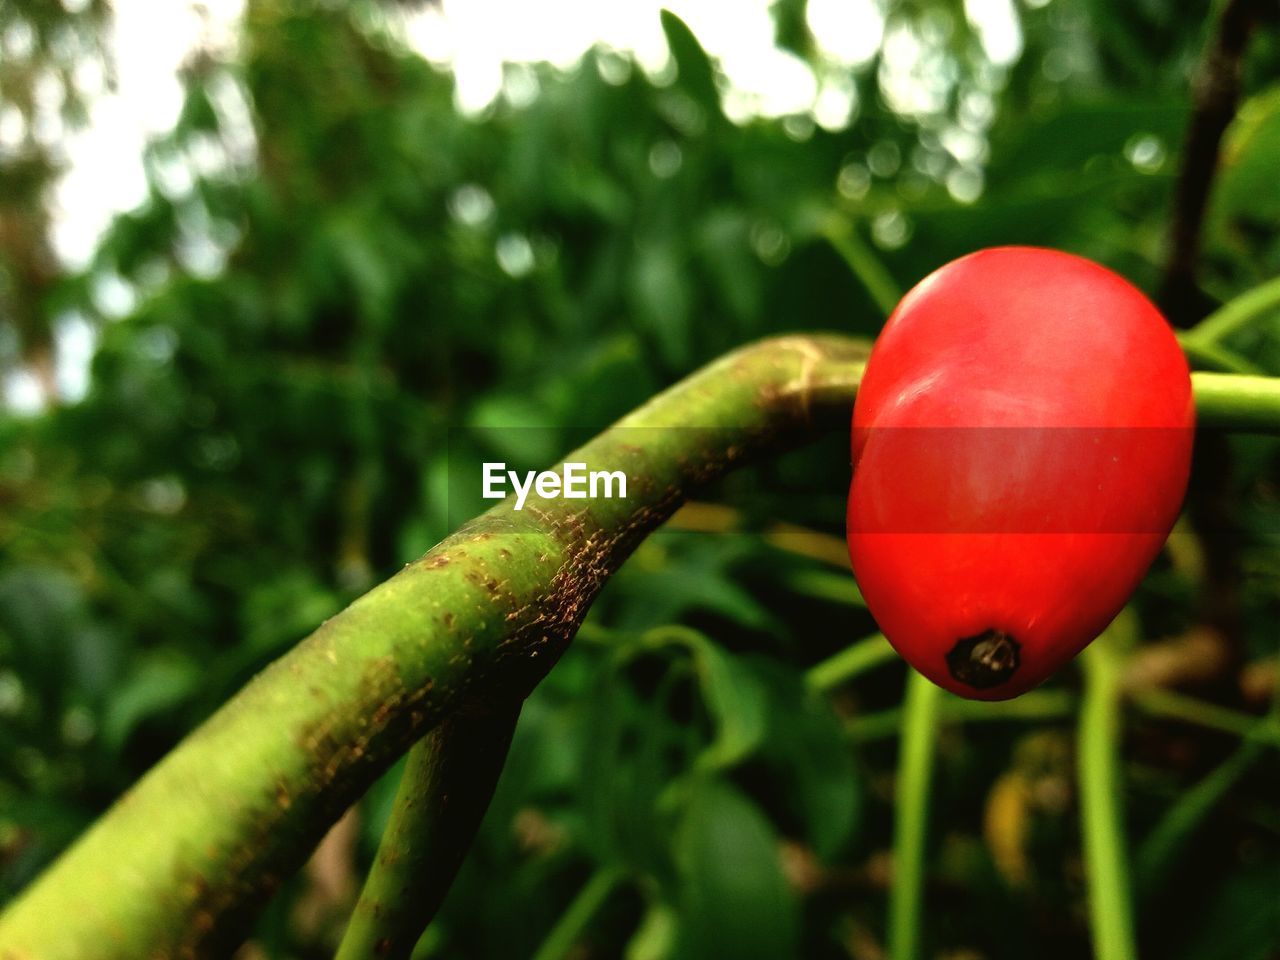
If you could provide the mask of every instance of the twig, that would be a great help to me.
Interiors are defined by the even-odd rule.
[[[595,470],[622,470],[628,478],[627,498],[582,500],[530,497],[519,512],[510,497],[343,611],[263,672],[163,760],[0,915],[0,957],[118,960],[157,956],[228,955],[272,890],[297,869],[326,830],[405,750],[466,704],[507,702],[526,694],[556,662],[602,585],[647,533],[662,523],[692,491],[748,460],[798,445],[836,423],[847,424],[865,344],[839,336],[788,336],[742,348],[678,384],[566,458]]]
[[[665,520],[693,490],[750,459],[797,445],[831,425],[846,428],[866,345],[839,336],[789,336],[755,344],[727,356],[657,397],[567,458],[595,469],[623,470],[629,478],[627,499],[597,500],[585,511],[580,501],[531,498],[520,513],[506,500],[337,615],[263,672],[156,766],[0,916],[0,956],[126,960],[150,956],[227,955],[271,890],[300,866],[325,831],[404,751],[464,705],[482,697],[494,704],[531,689],[553,665],[605,581],[641,539]],[[1202,426],[1236,423],[1280,433],[1280,389],[1259,378],[1194,375]]]
[[[561,960],[570,955],[588,925],[609,897],[625,878],[625,874],[617,868],[601,868],[581,890],[538,948],[533,960]]]
[[[1259,319],[1280,317],[1280,278],[1274,278],[1249,290],[1215,310],[1192,330],[1180,338],[1185,350],[1190,345],[1194,347],[1219,346],[1224,339]]]
[[[822,232],[832,247],[861,282],[867,292],[886,317],[890,315],[902,296],[901,289],[880,259],[858,233],[855,225],[842,219],[832,219]]]
[[[1153,689],[1133,693],[1133,702],[1141,710],[1164,719],[1172,719],[1240,738],[1248,742],[1256,742],[1280,747],[1280,723],[1270,717],[1259,717],[1191,697],[1171,690]]]
[[[806,683],[813,689],[820,691],[828,691],[884,663],[891,662],[897,658],[896,652],[882,634],[877,633],[856,642],[811,667],[805,674]]]
[[[1219,160],[1223,135],[1235,114],[1241,91],[1242,60],[1251,32],[1262,13],[1265,0],[1227,0],[1194,77],[1192,114],[1182,152],[1182,164],[1175,190],[1168,243],[1168,255],[1158,298],[1174,327],[1189,328],[1203,318],[1211,304],[1195,281],[1206,209]],[[1205,620],[1221,633],[1233,649],[1240,630],[1238,542],[1231,491],[1231,451],[1223,436],[1209,432],[1197,438],[1188,504],[1192,525],[1203,545],[1207,576],[1202,594]],[[1211,342],[1204,351],[1216,361],[1230,360],[1230,353]]]
[[[1174,326],[1190,327],[1206,313],[1207,300],[1196,283],[1195,275],[1201,244],[1203,222],[1211,187],[1219,162],[1222,136],[1235,114],[1241,90],[1241,66],[1247,41],[1262,11],[1262,0],[1228,0],[1193,80],[1193,109],[1182,152],[1183,160],[1175,189],[1167,259],[1158,299]]]
[[[1057,721],[1070,716],[1076,711],[1077,700],[1069,690],[1042,690],[1029,692],[1009,701],[973,701],[945,694],[939,705],[940,723],[1039,722]],[[845,724],[845,733],[851,741],[861,743],[896,737],[902,733],[904,709],[896,707],[854,717]]]
[[[1139,848],[1133,865],[1138,889],[1147,900],[1159,891],[1172,872],[1171,868],[1186,841],[1209,816],[1215,807],[1243,777],[1265,751],[1262,744],[1257,741],[1246,741],[1223,763],[1183,793],[1165,812]]]
[[[447,893],[487,809],[508,751],[520,709],[516,707],[460,711],[440,724],[410,751],[389,821],[383,833],[378,852],[334,960],[407,959]]]

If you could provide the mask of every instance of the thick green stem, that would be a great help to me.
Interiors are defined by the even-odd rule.
[[[1203,372],[1198,372],[1192,375],[1197,413],[1201,426],[1230,430],[1270,433],[1280,432],[1280,378]]]
[[[269,893],[297,868],[328,827],[404,752],[462,705],[494,707],[525,696],[557,660],[600,588],[638,542],[701,485],[747,460],[803,442],[828,423],[845,428],[867,350],[864,344],[837,336],[793,336],[766,341],[737,351],[676,385],[565,459],[596,470],[625,472],[628,497],[590,501],[531,497],[520,512],[510,498],[456,532],[422,558],[365,595],[265,670],[156,766],[0,915],[0,960],[125,960],[228,955]],[[1259,378],[1196,374],[1202,424],[1280,431],[1280,389]]]
[[[488,710],[461,710],[444,720],[410,751],[390,819],[386,827],[374,862],[335,960],[367,960],[371,958],[407,958],[446,895],[481,822],[502,769],[519,714],[518,705]]]
[[[793,336],[764,342],[733,353],[657,397],[566,459],[596,470],[622,470],[628,478],[627,498],[584,500],[531,498],[520,512],[504,501],[360,599],[264,671],[143,778],[0,916],[0,957],[4,960],[135,960],[140,957],[227,956],[270,891],[297,868],[330,824],[411,745],[462,704],[498,704],[526,695],[554,663],[601,586],[645,534],[662,522],[693,489],[748,459],[804,441],[827,422],[845,424],[867,348],[847,338]]]

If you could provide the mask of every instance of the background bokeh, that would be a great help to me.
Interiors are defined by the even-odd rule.
[[[801,0],[773,3],[776,43],[813,82],[812,105],[777,117],[735,87],[680,19],[658,22],[670,52],[653,63],[601,44],[575,64],[509,63],[490,103],[462,102],[449,69],[408,43],[436,21],[415,3],[248,1],[228,43],[196,45],[183,64],[185,100],[175,126],[145,146],[146,201],[115,219],[83,264],[58,257],[54,196],[69,161],[63,143],[89,115],[84,76],[112,77],[109,3],[6,0],[0,7],[0,487],[0,903],[16,893],[148,767],[266,663],[366,589],[430,548],[478,485],[451,468],[476,456],[538,466],[721,352],[763,335],[820,328],[873,337],[895,295],[947,260],[984,245],[1034,242],[1093,256],[1153,293],[1159,288],[1195,65],[1214,28],[1209,5],[1137,0],[1023,0],[1015,6],[959,0],[863,0],[862,34],[842,38]],[[875,629],[848,574],[841,540],[849,458],[838,436],[722,482],[637,552],[600,598],[577,642],[527,704],[504,777],[471,857],[419,955],[506,959],[530,956],[583,890],[604,893],[572,945],[573,957],[881,958],[904,666],[888,660],[816,697],[805,671]],[[1135,689],[1175,687],[1225,711],[1215,725],[1134,696],[1123,725],[1124,788],[1143,956],[1187,960],[1280,957],[1280,762],[1229,723],[1265,713],[1275,691],[1280,596],[1280,497],[1275,440],[1234,436],[1218,452],[1216,549],[1182,530],[1140,591],[1126,677]],[[954,959],[1088,956],[1075,755],[1077,668],[1069,668],[1021,712],[944,715],[927,862],[926,954]],[[1210,200],[1198,277],[1204,310],[1280,272],[1280,28],[1259,27],[1244,58],[1242,102]],[[270,904],[242,957],[329,955],[389,810],[393,770]],[[1275,315],[1226,344],[1231,365],[1280,374],[1280,326]],[[1193,785],[1210,783],[1210,803],[1170,831],[1168,816]],[[91,347],[86,374],[65,372]]]

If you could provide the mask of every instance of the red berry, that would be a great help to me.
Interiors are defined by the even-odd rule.
[[[964,697],[992,700],[1014,697],[1040,683],[1105,629],[1129,598],[1163,544],[1185,497],[1195,416],[1188,367],[1174,335],[1157,309],[1123,278],[1083,258],[1045,249],[1010,247],[985,250],[953,261],[923,280],[898,304],[873,349],[857,397],[853,419],[853,474],[848,507],[848,540],[854,571],[871,613],[899,653],[930,680]]]

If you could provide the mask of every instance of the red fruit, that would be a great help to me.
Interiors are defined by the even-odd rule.
[[[1165,319],[1141,293],[1121,277],[1085,259],[1045,249],[1010,247],[979,251],[940,268],[907,294],[889,319],[870,356],[853,415],[853,473],[848,510],[848,540],[853,569],[870,610],[898,652],[930,680],[962,696],[991,700],[1011,698],[1039,684],[1098,635],[1123,607],[1164,543],[1185,495],[1195,422],[1188,365]]]

